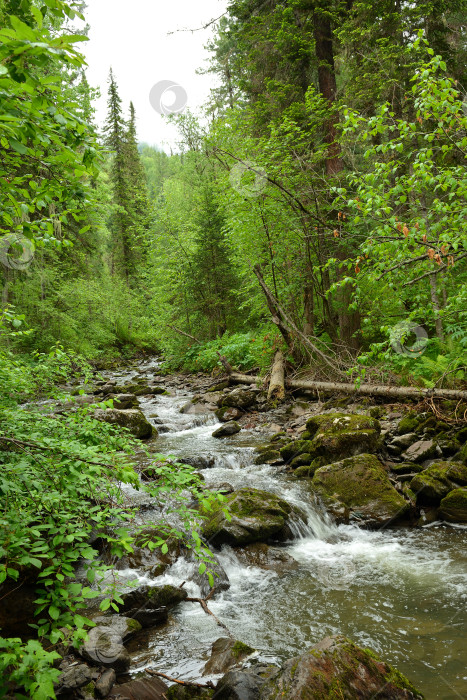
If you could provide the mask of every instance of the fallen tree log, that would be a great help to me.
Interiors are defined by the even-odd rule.
[[[285,380],[284,357],[282,351],[278,350],[275,354],[268,391],[268,400],[273,400],[282,401],[285,397]]]
[[[285,380],[285,386],[290,389],[295,390],[299,390],[310,391],[317,394],[333,394],[339,392],[346,394],[420,399],[429,398],[433,398],[467,400],[467,391],[463,390],[456,390],[432,388],[406,387],[399,387],[379,385],[362,384],[357,388],[353,383],[323,382],[304,380]],[[259,378],[251,375],[247,375],[239,373],[231,373],[228,379],[234,383],[249,384],[263,381]]]

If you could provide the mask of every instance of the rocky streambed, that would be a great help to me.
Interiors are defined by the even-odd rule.
[[[227,632],[191,598],[206,598],[211,586],[187,554],[175,548],[163,556],[143,548],[115,564],[114,576],[127,595],[120,615],[96,619],[88,653],[65,658],[62,697],[213,697],[217,699],[291,698],[420,698],[451,700],[467,695],[464,634],[467,573],[467,478],[466,427],[453,427],[431,416],[366,402],[291,400],[280,406],[268,405],[264,392],[256,386],[237,388],[202,377],[159,377],[157,360],[104,372],[92,398],[80,397],[82,402],[113,396],[115,409],[97,414],[100,419],[127,425],[150,449],[194,466],[210,488],[223,490],[232,516],[229,521],[219,509],[203,524],[203,535],[216,553],[216,590],[207,603]],[[149,677],[153,670],[179,679],[217,686],[212,690],[172,686],[169,692],[161,679]],[[151,502],[141,499],[141,522],[150,517]],[[141,498],[129,489],[128,498]]]

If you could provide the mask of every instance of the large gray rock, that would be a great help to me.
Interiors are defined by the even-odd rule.
[[[431,439],[429,440],[419,440],[411,445],[405,452],[403,455],[404,460],[416,462],[424,462],[424,461],[441,455],[441,450],[438,450],[436,443]]]
[[[167,685],[159,678],[152,678],[150,679],[136,679],[120,685],[115,686],[109,696],[110,699],[121,700],[167,700],[169,689]]]
[[[142,412],[137,409],[128,409],[124,410],[114,409],[108,409],[106,410],[98,409],[93,414],[96,419],[114,425],[127,428],[135,438],[145,439],[157,434],[157,432],[147,420]]]
[[[157,586],[143,585],[128,593],[122,594],[123,603],[122,612],[128,613],[128,616],[138,621],[145,628],[167,621],[167,610],[182,601],[187,597],[187,592],[182,588],[177,588],[171,585]]]
[[[312,482],[312,487],[321,497],[327,509],[341,522],[353,521],[371,527],[383,525],[400,519],[409,510],[409,505],[392,485],[385,469],[374,455],[366,454],[355,456],[317,469]]]
[[[78,651],[83,658],[95,664],[113,668],[119,673],[123,673],[129,669],[131,662],[130,655],[124,646],[122,637],[110,627],[102,627],[98,625],[89,631],[88,637]]]
[[[249,656],[256,651],[251,647],[229,637],[222,637],[213,642],[210,658],[206,664],[203,671],[203,675],[215,675],[225,673],[230,669],[237,667]]]
[[[232,407],[244,410],[252,406],[256,400],[256,392],[248,389],[237,388],[230,393],[222,396],[218,403],[219,407]]]
[[[248,566],[274,571],[280,575],[297,568],[299,563],[284,550],[278,547],[273,547],[261,542],[247,545],[237,550],[236,554],[241,563]]]
[[[214,546],[219,548],[222,544],[241,545],[272,539],[281,541],[291,536],[290,522],[293,517],[299,518],[299,512],[280,497],[270,493],[250,488],[245,488],[230,494],[223,503],[214,506],[214,511],[207,514],[207,518],[202,527],[203,536]],[[224,507],[228,510],[231,516],[229,521],[224,513]]]
[[[83,687],[91,681],[93,676],[92,669],[85,664],[73,665],[66,669],[59,678],[56,688],[55,688],[57,695],[67,695],[73,691]]]
[[[234,421],[229,421],[216,430],[212,433],[212,437],[219,438],[233,435],[241,431],[241,427]]]

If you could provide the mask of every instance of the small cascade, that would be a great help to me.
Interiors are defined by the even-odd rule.
[[[242,556],[242,552],[226,546],[216,553],[217,561],[228,576],[230,588],[215,595],[209,602],[210,608],[227,626],[234,636],[257,649],[261,659],[274,662],[296,655],[328,634],[345,634],[364,646],[372,648],[404,673],[432,699],[451,700],[461,696],[465,673],[460,662],[464,647],[462,627],[467,599],[467,554],[465,548],[465,529],[446,528],[361,530],[357,526],[337,525],[314,498],[308,480],[295,480],[274,465],[254,465],[254,447],[265,442],[264,436],[253,430],[242,430],[239,434],[223,439],[212,438],[212,433],[220,425],[213,413],[180,413],[191,396],[181,391],[174,396],[159,396],[141,399],[140,406],[148,419],[163,427],[155,444],[159,453],[171,455],[194,466],[203,476],[208,488],[227,483],[234,488],[253,488],[275,493],[297,508],[304,515],[291,523],[293,540],[278,546],[291,566],[276,569],[260,566]],[[148,647],[134,657],[136,671],[149,665],[177,678],[205,681],[202,671],[209,648],[222,632],[197,604],[188,603],[175,609],[168,626],[162,630],[157,628],[148,636]],[[192,597],[199,597],[200,589],[196,581],[196,564],[181,557],[162,576],[152,579],[142,572],[130,570],[118,571],[119,577],[160,584],[183,585]],[[452,694],[440,686],[438,672],[448,665],[450,678],[457,678]],[[141,364],[132,376],[140,376]]]

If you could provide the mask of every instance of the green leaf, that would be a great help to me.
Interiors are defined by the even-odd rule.
[[[56,606],[52,605],[48,608],[48,611],[50,616],[53,620],[57,620],[58,619],[60,615],[60,611]]]

